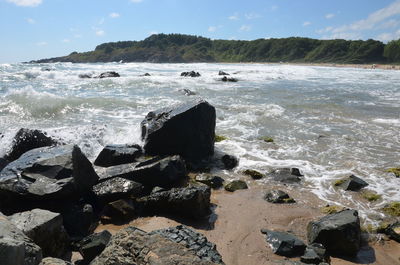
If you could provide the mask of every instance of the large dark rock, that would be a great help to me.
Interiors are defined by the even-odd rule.
[[[35,265],[39,264],[42,259],[42,251],[40,247],[35,244],[32,240],[7,219],[7,217],[0,213],[0,265]]]
[[[95,78],[105,78],[116,77],[120,77],[120,76],[117,72],[113,71],[108,71],[110,72],[106,72],[102,73],[98,76]]]
[[[183,72],[182,71],[181,76],[186,77],[199,77],[201,76],[199,72],[191,71],[189,72]]]
[[[58,204],[63,203],[65,199],[72,200],[74,196],[78,196],[90,190],[94,184],[98,182],[98,177],[93,168],[90,162],[81,151],[78,146],[70,145],[38,148],[27,152],[18,159],[6,166],[0,173],[0,209],[8,208],[10,212],[17,211],[17,203],[24,203],[21,206],[29,209],[42,207],[31,207],[41,203],[43,204],[56,206]]]
[[[187,175],[185,163],[180,156],[170,156],[172,157],[156,158],[141,162],[129,164],[125,164],[111,167],[108,167],[100,176],[101,181],[118,177],[129,179],[147,186],[156,187],[154,186],[168,187],[181,180]]]
[[[222,258],[216,249],[216,245],[208,241],[208,240],[204,235],[200,234],[185,226],[179,224],[179,226],[158,230],[151,232],[151,234],[158,234],[175,242],[181,244],[185,246],[189,249],[195,252],[197,256],[203,260],[208,260],[213,262],[217,264],[223,264]]]
[[[43,132],[39,130],[34,130],[22,128],[17,133],[14,138],[12,142],[12,146],[9,152],[4,158],[9,161],[13,161],[19,158],[21,155],[30,150],[37,148],[57,145],[57,141],[48,136]]]
[[[328,215],[316,221],[313,221],[308,224],[307,231],[309,243],[319,243],[325,246],[329,254],[349,256],[355,256],[360,248],[361,231],[360,226],[360,220],[358,216],[358,212],[354,210],[342,210],[344,211]]]
[[[114,201],[107,204],[104,208],[102,212],[101,218],[101,222],[104,224],[112,223],[115,224],[121,224],[131,220],[135,215],[136,214],[136,210],[134,204],[134,202],[130,199],[119,199],[121,200]]]
[[[297,168],[279,168],[281,169],[276,169],[271,172],[272,173],[267,174],[274,179],[276,181],[277,181],[290,184],[295,183],[297,183],[301,181],[301,177],[303,176]]]
[[[348,177],[339,181],[335,184],[338,184],[335,186],[338,186],[344,189],[344,190],[357,191],[369,185],[368,184],[368,183],[356,176],[352,175]]]
[[[289,233],[276,231],[266,230],[268,229],[262,229],[261,232],[266,235],[266,240],[269,244],[275,254],[288,257],[294,257],[303,255],[306,248],[306,246],[303,241],[302,241],[293,235]]]
[[[96,216],[92,205],[88,204],[75,204],[77,205],[72,205],[66,208],[62,213],[65,228],[68,233],[73,241],[78,241],[93,232],[96,226]]]
[[[274,203],[294,203],[295,201],[294,199],[289,196],[286,192],[279,190],[273,190],[265,194],[264,199],[269,202]]]
[[[3,158],[0,158],[0,171],[1,173],[2,169],[6,167],[9,163],[10,162]]]
[[[132,197],[138,197],[142,195],[144,189],[143,185],[137,182],[130,180],[118,177],[116,177],[97,184],[93,188],[94,193],[102,204],[113,201],[119,199]]]
[[[96,159],[94,165],[98,166],[107,167],[135,162],[138,157],[142,155],[142,148],[138,145],[131,145],[121,144],[119,145],[109,145],[105,146]]]
[[[175,214],[192,218],[201,218],[210,214],[210,199],[211,191],[209,187],[205,185],[200,185],[198,186],[194,186],[183,188],[174,188],[164,191],[153,192],[148,196],[138,199],[137,201],[140,206],[146,213],[153,214],[158,214],[162,213],[167,214]]]
[[[86,237],[79,242],[79,251],[82,256],[84,259],[84,264],[88,264],[97,256],[103,251],[110,240],[112,235],[111,234],[111,233],[106,230],[104,230],[104,231],[90,235]]]
[[[161,109],[148,113],[145,119],[141,122],[142,130],[142,138],[144,141],[144,149],[147,154],[156,155],[174,155],[179,154],[186,160],[199,160],[214,154],[215,127],[216,121],[216,115],[215,108],[207,102],[203,100],[197,100],[170,107]]]
[[[60,214],[40,209],[33,209],[35,210],[15,214],[9,217],[9,220],[14,224],[38,245],[42,250],[44,257],[50,256],[51,257],[63,258],[69,250],[69,237],[64,228],[63,223],[63,219]]]
[[[134,227],[128,227],[119,231],[113,236],[103,252],[89,264],[94,265],[137,264],[172,265],[176,264],[183,265],[208,265],[217,264],[205,259],[199,258],[194,251],[187,248],[182,244],[177,243],[156,233],[150,234]]]

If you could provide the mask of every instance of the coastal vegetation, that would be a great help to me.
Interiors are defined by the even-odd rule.
[[[341,39],[327,40],[322,40],[300,37],[260,39],[250,41],[244,40],[214,40],[198,36],[178,34],[155,34],[141,41],[122,41],[99,44],[94,51],[78,53],[74,52],[66,56],[40,60],[32,62],[44,63],[49,62],[69,62],[82,63],[105,62],[145,62],[168,63],[203,62],[288,62],[311,63],[344,63],[353,64],[376,63],[400,63],[400,40],[390,42],[386,44],[376,40],[345,40]]]

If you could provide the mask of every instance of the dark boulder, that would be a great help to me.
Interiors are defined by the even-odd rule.
[[[217,264],[223,264],[222,258],[216,249],[216,245],[208,241],[208,240],[204,235],[200,234],[185,226],[179,224],[179,226],[158,230],[151,232],[151,234],[158,234],[175,242],[181,244],[185,246],[190,250],[194,251],[199,258],[203,260],[208,260],[213,262]]]
[[[139,76],[144,77],[152,76],[148,73],[146,73]]]
[[[107,78],[116,77],[120,77],[120,76],[117,72],[113,71],[110,71],[108,72],[101,73],[98,77],[97,75],[97,78]]]
[[[335,186],[338,186],[344,189],[344,190],[357,191],[367,186],[369,184],[360,178],[353,175],[352,175],[347,178],[340,180],[335,183]]]
[[[65,208],[62,213],[64,226],[72,241],[79,241],[86,236],[93,232],[96,226],[97,226],[96,221],[96,216],[92,205],[88,204],[76,204]]]
[[[115,224],[120,224],[131,220],[136,214],[136,210],[134,204],[134,202],[130,199],[119,199],[121,200],[114,201],[107,204],[104,208],[101,215],[101,222],[104,224],[112,223]]]
[[[189,72],[183,72],[182,71],[181,76],[186,77],[199,77],[201,76],[199,72],[191,71]]]
[[[25,153],[17,160],[7,165],[0,173],[0,205],[3,209],[8,207],[10,212],[14,212],[19,211],[18,206],[29,208],[43,208],[37,205],[52,207],[51,205],[56,207],[66,199],[71,200],[75,197],[78,197],[91,189],[93,185],[97,183],[98,177],[93,168],[90,162],[76,145],[65,145],[63,146],[38,148]]]
[[[238,160],[235,156],[229,155],[228,156],[227,154],[222,156],[221,160],[225,168],[229,170],[234,168],[238,165],[239,161]]]
[[[0,213],[0,265],[35,265],[39,264],[42,259],[42,249],[38,246],[27,236],[19,229],[7,219],[7,217]]]
[[[302,241],[290,233],[275,231],[268,230],[263,228],[260,232],[266,235],[266,240],[269,244],[275,254],[288,257],[294,257],[303,255],[306,248],[306,246],[303,241]]]
[[[400,243],[400,222],[395,222],[397,223],[390,224],[385,230],[385,234],[386,234],[392,239]]]
[[[238,79],[231,77],[224,76],[221,80],[221,81],[226,82],[238,82]]]
[[[325,216],[318,220],[309,223],[307,229],[307,234],[309,243],[320,243],[326,248],[329,254],[348,256],[355,256],[360,248],[361,231],[360,226],[360,220],[358,216],[358,212],[354,210],[343,210],[343,211]]]
[[[49,146],[54,146],[59,143],[55,140],[48,136],[43,132],[39,130],[34,130],[22,128],[16,134],[12,142],[12,146],[10,150],[4,158],[9,161],[13,161],[19,158],[21,155],[30,150],[37,148]]]
[[[63,258],[67,253],[69,249],[69,237],[64,228],[63,223],[63,219],[60,214],[40,209],[33,209],[35,210],[15,214],[7,218],[22,231],[39,246],[42,250],[44,257],[50,256],[51,257]]]
[[[84,264],[88,264],[97,256],[103,251],[110,240],[112,235],[111,234],[111,233],[106,230],[104,230],[104,231],[90,235],[81,240],[78,244],[79,246],[79,251],[82,256],[84,259]]]
[[[202,174],[201,175],[197,175],[195,178],[196,181],[204,184],[214,189],[217,189],[222,187],[223,185],[224,179],[218,176],[213,176]]]
[[[132,196],[134,197],[138,197],[142,195],[144,189],[143,185],[137,182],[130,180],[118,177],[116,177],[97,184],[93,187],[93,191],[99,200],[101,204],[124,198],[128,198]]]
[[[187,175],[185,163],[180,156],[170,156],[172,157],[158,158],[159,157],[142,162],[120,165],[107,168],[100,176],[101,181],[118,177],[128,179],[142,184],[146,186],[155,187],[155,186],[168,187],[183,179]]]
[[[88,79],[92,78],[92,75],[90,74],[79,74],[79,76],[77,77],[84,79]]]
[[[119,145],[106,145],[95,160],[94,165],[99,166],[106,167],[135,162],[137,158],[143,154],[142,149],[139,145],[130,145],[123,144]]]
[[[145,153],[152,155],[180,155],[186,160],[199,160],[205,158],[214,154],[214,145],[215,133],[216,115],[215,108],[202,99],[193,101],[167,108],[160,109],[153,112],[148,113],[145,119],[141,122],[142,132],[142,138],[144,141],[144,147]]]
[[[6,159],[2,158],[0,158],[0,171],[1,173],[2,169],[6,167],[9,163]]]
[[[218,74],[219,75],[221,76],[222,74],[222,76],[229,75],[229,74],[225,72],[220,70]]]
[[[225,188],[226,191],[233,192],[237,190],[246,189],[248,189],[247,183],[241,180],[234,180],[226,185]]]
[[[321,244],[317,243],[313,243],[307,247],[304,254],[301,258],[301,262],[308,264],[320,264],[325,262],[329,263],[329,256],[327,256],[326,250],[324,246]]]
[[[134,227],[129,227],[122,229],[112,236],[111,240],[101,254],[92,261],[90,265],[104,265],[127,264],[160,264],[170,265],[174,264],[185,265],[208,265],[217,264],[205,259],[199,258],[194,251],[189,249],[182,244],[177,243],[156,233],[147,233]]]
[[[148,196],[140,198],[137,201],[143,211],[149,214],[175,214],[186,217],[195,218],[201,218],[210,214],[210,199],[211,191],[209,187],[204,185],[197,186],[193,186],[182,188],[174,188],[164,191],[153,192]]]
[[[287,193],[280,190],[273,190],[265,194],[264,199],[269,202],[274,203],[295,203],[295,200],[288,195]]]
[[[301,177],[303,176],[297,168],[279,168],[281,169],[276,169],[271,172],[272,173],[267,174],[274,179],[276,181],[277,181],[290,184],[295,183],[297,183],[301,181]]]

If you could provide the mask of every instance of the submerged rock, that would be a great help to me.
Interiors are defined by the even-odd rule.
[[[204,235],[200,234],[185,226],[179,224],[179,226],[158,230],[151,232],[151,234],[158,234],[175,242],[185,246],[190,250],[194,251],[199,258],[203,260],[208,260],[213,262],[217,264],[223,264],[222,258],[216,249],[216,245],[208,241],[208,240]]]
[[[92,261],[91,265],[103,265],[126,264],[160,264],[166,265],[170,264],[191,265],[207,265],[216,264],[204,258],[198,257],[194,251],[189,249],[182,244],[177,243],[156,233],[147,233],[134,227],[128,227],[119,231],[114,235],[102,253]]]
[[[297,168],[282,168],[280,169],[276,169],[270,173],[268,175],[272,177],[275,181],[277,181],[290,184],[295,183],[297,183],[301,181],[301,178],[299,177],[303,176]]]
[[[110,240],[112,235],[111,234],[111,233],[106,230],[104,230],[104,231],[90,235],[86,237],[79,242],[79,251],[82,256],[84,259],[84,263],[88,264],[97,256],[103,251]]]
[[[151,74],[147,73],[141,75],[139,76],[146,77],[151,76]]]
[[[77,77],[84,79],[88,79],[92,78],[92,74],[79,74],[79,76]]]
[[[141,147],[138,145],[131,145],[122,144],[118,145],[106,145],[95,160],[94,165],[98,166],[107,167],[135,162],[137,158],[143,154]]]
[[[185,95],[188,96],[196,95],[196,93],[190,90],[185,88],[185,89],[178,90],[181,92]]]
[[[110,72],[106,72],[102,73],[98,76],[95,78],[105,78],[116,77],[120,77],[120,76],[117,72],[113,71],[108,71]]]
[[[392,173],[396,176],[394,177],[400,178],[400,167],[396,167],[398,168],[390,168],[386,170],[386,172],[391,173]]]
[[[200,160],[214,154],[214,144],[216,117],[215,108],[207,102],[203,100],[196,100],[182,104],[149,112],[141,124],[142,130],[142,138],[144,141],[144,149],[146,154],[155,155],[180,155],[186,160]]]
[[[98,177],[93,168],[91,163],[76,145],[65,145],[63,146],[38,148],[25,153],[17,160],[7,165],[0,173],[0,207],[9,209],[12,212],[19,211],[18,207],[27,208],[40,205],[51,205],[57,208],[57,205],[65,203],[65,199],[71,200],[86,192],[90,191],[93,185],[97,183]]]
[[[237,158],[235,156],[229,155],[225,154],[227,155],[222,156],[221,160],[226,170],[227,169],[231,169],[235,168],[238,164],[239,162]]]
[[[367,186],[369,184],[360,178],[353,175],[352,175],[348,177],[335,182],[335,186],[337,186],[343,188],[344,190],[357,191]]]
[[[48,136],[43,132],[39,130],[34,130],[22,128],[16,134],[12,142],[12,146],[10,150],[4,158],[9,161],[13,161],[19,158],[24,153],[33,149],[43,147],[50,146],[54,146],[59,143],[55,140]]]
[[[231,77],[224,76],[221,80],[221,81],[226,82],[238,82],[238,79]]]
[[[294,257],[303,255],[306,248],[306,246],[303,241],[302,241],[293,235],[289,233],[269,230],[266,229],[262,229],[261,232],[266,235],[266,240],[269,244],[275,254],[288,257]]]
[[[209,187],[204,185],[199,186],[193,186],[182,188],[173,188],[169,190],[162,190],[157,192],[153,192],[148,196],[137,199],[137,202],[144,211],[144,212],[152,214],[158,214],[162,213],[167,214],[179,214],[177,215],[193,218],[201,218],[210,214],[210,199],[211,191]]]
[[[189,72],[183,72],[182,71],[181,76],[186,77],[199,77],[201,76],[199,72],[191,71]]]
[[[39,246],[42,250],[44,256],[48,256],[62,258],[65,256],[69,249],[69,237],[64,228],[63,223],[63,219],[60,214],[40,209],[35,209],[33,210],[15,214],[9,217],[9,220],[19,229]]]
[[[27,236],[19,229],[7,219],[7,217],[0,213],[0,265],[35,265],[39,264],[42,259],[42,249],[38,246]]]
[[[273,190],[265,194],[264,199],[269,202],[274,203],[295,203],[295,200],[288,195],[287,193],[280,190]]]
[[[255,180],[261,179],[266,176],[265,175],[255,170],[249,169],[246,170],[242,172],[244,173],[242,174],[250,176],[251,178]]]
[[[343,211],[325,216],[318,220],[309,223],[307,229],[307,235],[310,243],[320,243],[326,248],[329,254],[349,256],[355,256],[360,248],[361,233],[360,222],[357,211],[353,210],[343,210]]]
[[[201,174],[202,175],[197,175],[195,179],[196,181],[204,184],[214,189],[217,189],[223,186],[224,179],[218,176],[213,176]]]
[[[218,75],[222,76],[220,75],[229,75],[229,74],[221,70],[220,70],[218,74]]]
[[[226,191],[233,192],[237,190],[246,189],[248,189],[247,183],[241,180],[234,180],[226,185],[225,188]]]
[[[93,191],[101,203],[111,202],[118,199],[132,197],[138,197],[142,195],[144,189],[143,185],[137,182],[130,180],[118,177],[116,177],[97,184],[93,187]]]

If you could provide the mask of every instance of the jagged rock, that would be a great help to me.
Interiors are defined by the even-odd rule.
[[[32,240],[7,219],[7,217],[0,213],[0,265],[35,265],[39,264],[42,259],[42,251],[40,247],[35,244]]]
[[[84,79],[88,79],[92,78],[92,75],[90,74],[79,74],[79,76],[77,77]]]
[[[6,167],[9,163],[6,159],[2,158],[0,158],[0,171],[1,173],[2,169]]]
[[[329,258],[327,255],[325,247],[321,244],[317,243],[313,243],[307,247],[304,254],[301,258],[301,261],[306,264],[320,264],[325,262],[329,263]]]
[[[235,156],[229,155],[225,154],[227,155],[222,156],[221,160],[224,165],[225,169],[232,169],[237,166],[239,162],[237,158]]]
[[[184,95],[189,96],[196,95],[196,93],[188,89],[180,89],[182,90],[178,90],[181,91]]]
[[[228,192],[233,192],[237,190],[244,189],[248,189],[247,183],[241,180],[235,180],[229,183],[225,186],[225,190],[230,191]]]
[[[62,260],[57,258],[56,258],[49,257],[45,258],[41,261],[39,265],[73,265],[73,263]]]
[[[182,104],[149,112],[141,124],[142,130],[142,138],[144,141],[144,147],[145,153],[152,155],[180,155],[186,160],[200,160],[214,154],[214,144],[216,117],[215,108],[207,102],[203,100],[196,100]]]
[[[93,168],[90,162],[81,151],[78,146],[70,145],[50,147],[38,148],[27,152],[18,159],[7,165],[0,173],[0,209],[6,209],[10,212],[19,212],[18,206],[28,210],[34,208],[50,207],[50,205],[54,207],[65,202],[60,200],[68,199],[69,201],[90,190],[94,184],[98,182],[98,177]]]
[[[351,256],[355,256],[360,248],[360,241],[361,235],[360,222],[357,211],[353,210],[343,210],[343,211],[325,216],[318,220],[309,223],[307,229],[307,234],[309,243],[320,243],[326,248],[329,254]]]
[[[139,76],[145,77],[150,76],[151,76],[149,73],[146,73]]]
[[[113,201],[118,199],[132,197],[138,197],[142,194],[144,189],[143,185],[137,182],[122,178],[116,177],[97,184],[93,187],[93,191],[101,203],[105,203]]]
[[[216,264],[208,260],[199,258],[194,252],[183,245],[166,238],[156,233],[150,234],[134,227],[127,227],[117,232],[111,239],[104,251],[89,264],[94,265],[103,265],[126,264],[137,264],[172,265],[176,264],[183,265],[209,265]]]
[[[367,186],[369,184],[360,178],[353,175],[352,175],[347,178],[340,180],[335,183],[335,186],[338,186],[344,189],[344,190],[357,191]]]
[[[250,176],[251,178],[255,180],[261,179],[266,176],[265,175],[255,170],[248,169],[244,171],[243,170],[243,174]]]
[[[223,186],[224,179],[218,176],[213,176],[201,174],[202,175],[197,175],[195,179],[196,181],[204,184],[214,189],[217,189]]]
[[[120,165],[107,168],[100,176],[101,181],[118,177],[128,179],[143,184],[143,185],[152,187],[157,186],[166,187],[170,186],[178,181],[183,179],[186,175],[186,168],[185,163],[180,156],[170,156],[172,157],[158,158],[158,157],[142,162]]]
[[[217,264],[223,264],[222,258],[216,249],[216,245],[208,241],[208,240],[204,235],[200,234],[185,226],[179,224],[179,226],[158,230],[151,232],[151,234],[158,234],[175,242],[181,244],[185,246],[190,250],[194,251],[198,257],[204,260],[208,260],[213,262]]]
[[[199,77],[201,76],[199,72],[191,71],[189,72],[183,72],[182,71],[181,76],[188,77]]]
[[[68,233],[73,241],[78,241],[92,232],[96,226],[95,221],[96,220],[94,211],[92,205],[88,204],[76,204],[78,205],[73,205],[66,208],[62,213],[65,228]]]
[[[54,146],[58,144],[58,142],[47,135],[43,132],[39,130],[34,130],[22,128],[16,134],[12,142],[12,146],[10,150],[3,159],[5,159],[11,162],[19,158],[21,155],[30,150],[37,148],[49,146]]]
[[[287,193],[280,190],[273,190],[265,194],[264,199],[269,202],[274,203],[295,203],[295,200],[288,195]]]
[[[84,259],[84,263],[88,264],[97,256],[103,251],[110,240],[112,235],[111,234],[111,233],[106,230],[104,230],[104,231],[90,235],[86,237],[79,242],[79,251],[82,256]]]
[[[105,78],[116,77],[120,77],[120,76],[117,72],[113,71],[108,71],[110,72],[106,72],[102,73],[98,76],[95,78]]]
[[[121,200],[114,201],[109,203],[104,207],[101,218],[101,222],[105,224],[110,223],[119,224],[130,220],[135,216],[136,212],[134,204],[132,200],[130,199],[119,199]]]
[[[238,82],[238,79],[231,77],[224,76],[221,80],[221,81],[226,82]]]
[[[400,222],[396,222],[388,226],[385,230],[385,234],[386,234],[392,239],[400,243]]]
[[[280,169],[276,169],[270,173],[268,175],[272,177],[275,181],[279,181],[285,183],[289,183],[289,184],[293,183],[297,183],[301,181],[301,178],[299,177],[303,176],[297,168],[282,168]]]
[[[63,219],[60,214],[40,209],[35,209],[33,210],[15,214],[9,217],[9,220],[14,224],[39,246],[42,250],[43,256],[47,257],[48,256],[60,258],[64,257],[68,251],[69,247],[69,237],[64,228],[63,223]]]
[[[201,218],[210,214],[210,199],[211,191],[209,187],[204,185],[199,186],[193,186],[182,188],[175,188],[165,191],[153,192],[148,196],[140,198],[136,201],[146,213],[155,214],[163,213],[172,214],[177,214],[181,216],[186,216],[192,218]]]
[[[139,145],[129,145],[122,144],[118,145],[106,145],[95,160],[94,165],[103,167],[107,167],[135,162],[137,158],[143,154],[142,149]]]
[[[260,232],[266,235],[266,240],[275,254],[288,257],[292,257],[301,256],[306,248],[306,246],[303,241],[302,241],[290,233],[275,231],[268,230],[263,228]]]
[[[229,75],[229,74],[225,72],[220,70],[218,74],[218,75],[222,76],[220,75],[225,75],[223,76],[228,75]]]

